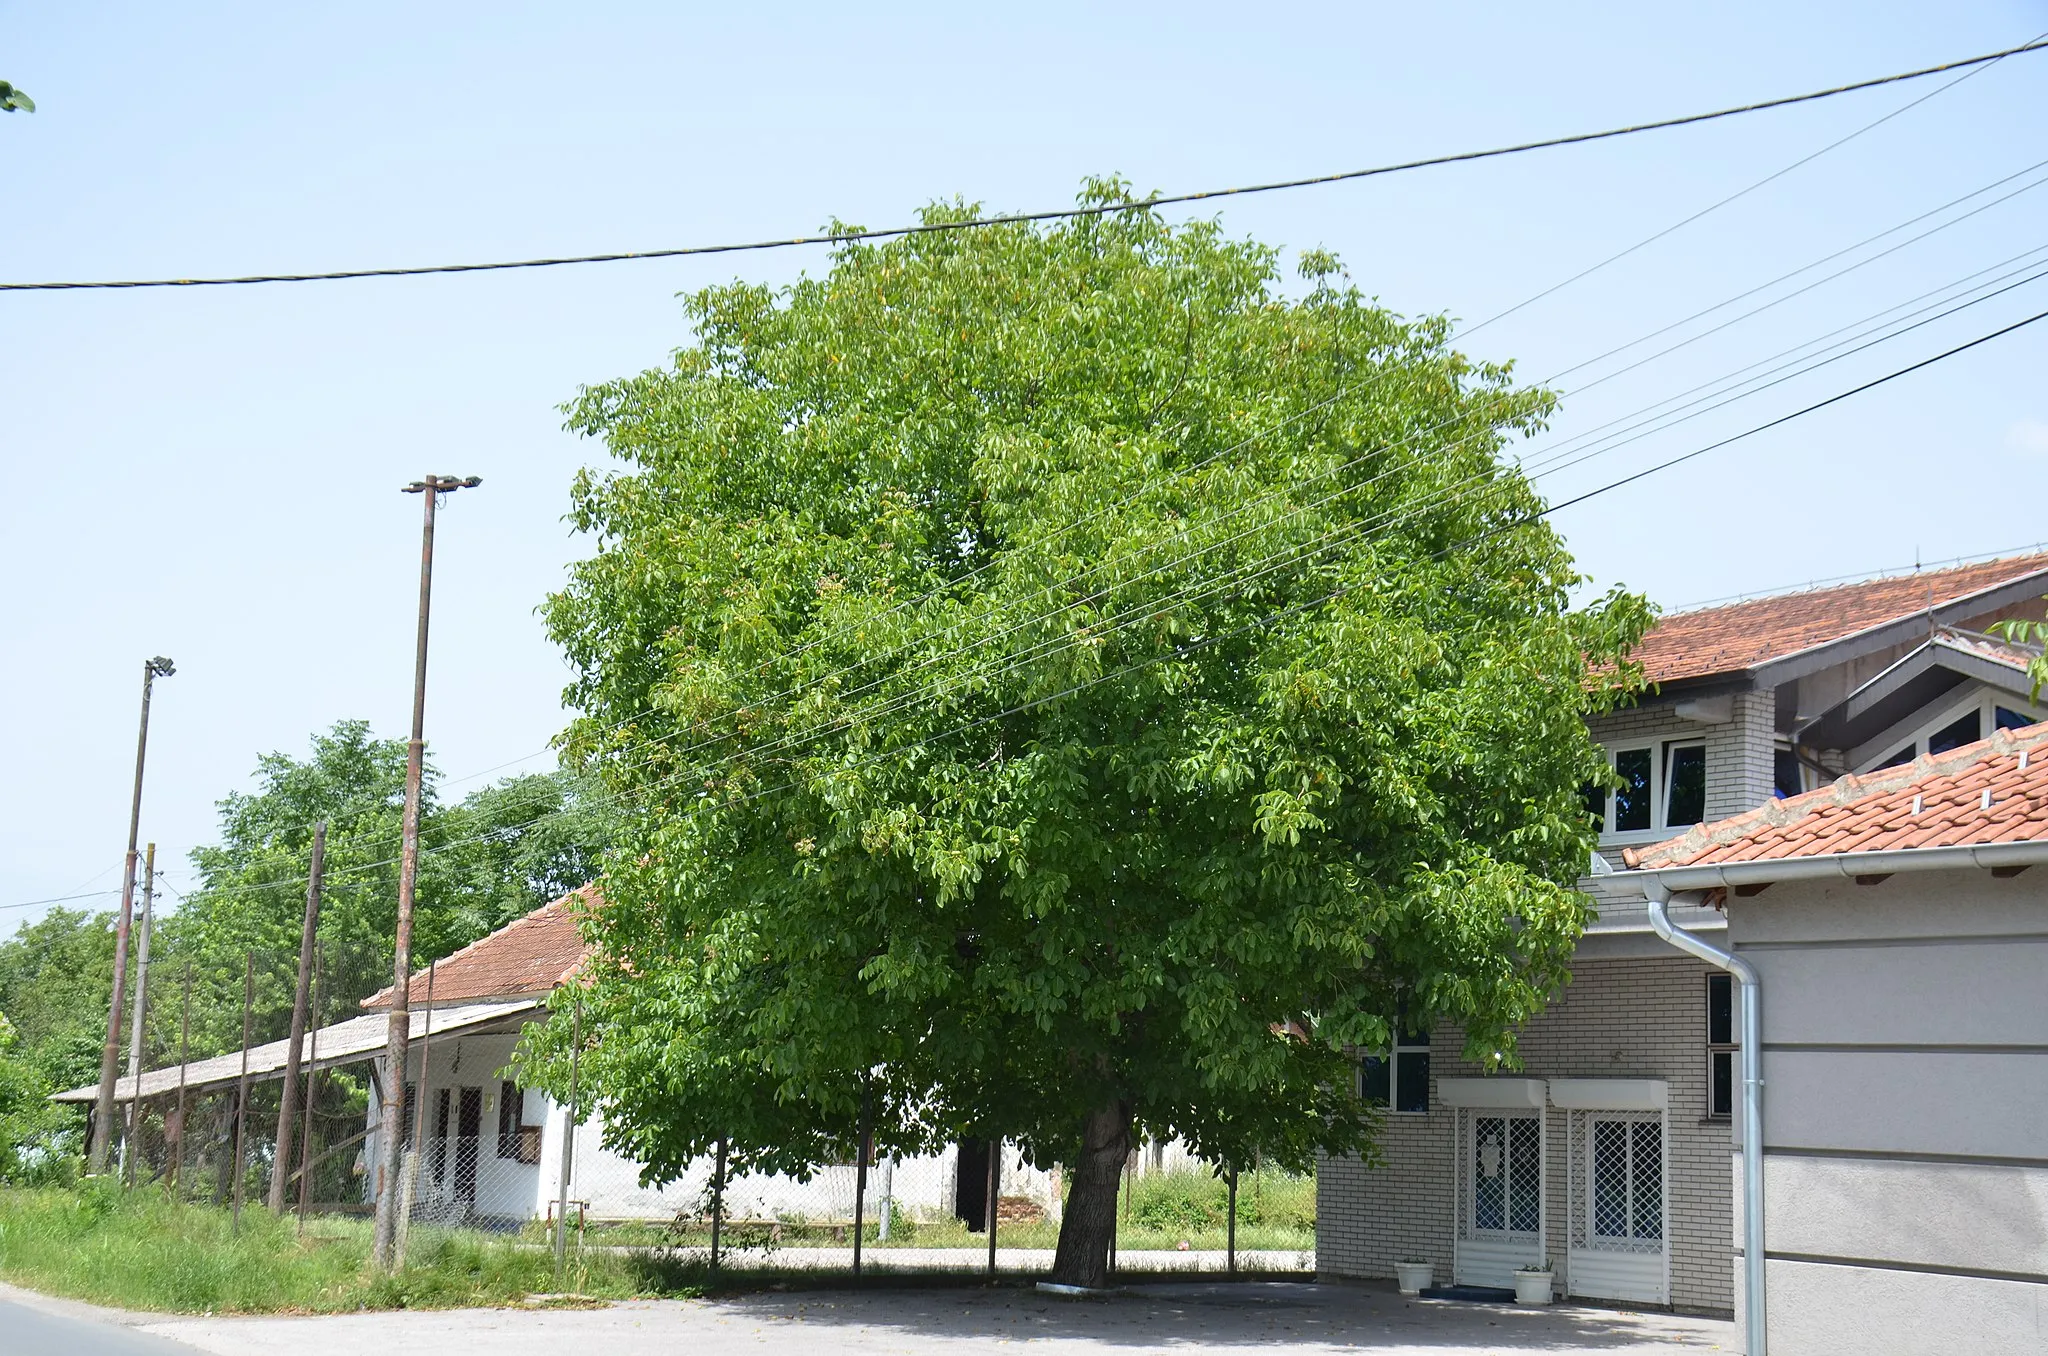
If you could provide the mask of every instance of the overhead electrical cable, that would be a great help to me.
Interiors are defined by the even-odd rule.
[[[1558,291],[1653,243],[1803,166],[1873,129],[1945,92],[2013,53],[2032,49],[2048,40],[2048,32],[2044,32],[2027,45],[1958,65],[1973,66],[1966,74],[1885,114],[1845,136],[1837,139],[1663,228],[1570,277],[1514,304],[1475,324],[1455,332],[1446,339],[1447,343],[1466,338],[1533,303]],[[2041,161],[1908,219],[1851,245],[1844,247],[1778,277],[1723,300],[1692,315],[1666,325],[1556,373],[1537,384],[1542,385],[1642,343],[1812,269],[1834,260],[2006,184],[2012,180],[2048,165],[2048,161]],[[1357,386],[1347,381],[1328,397],[1293,413],[1276,423],[1256,432],[1186,468],[1173,468],[1172,474],[1161,472],[1149,477],[1129,494],[1061,528],[1032,545],[1043,546],[1121,506],[1134,502],[1157,484],[1182,478],[1204,467],[1337,402]],[[1838,271],[1822,282],[1841,276],[1896,250],[2007,200],[2016,194],[2006,196],[1929,230],[1880,254]],[[558,742],[552,742],[541,748],[477,772],[448,779],[445,784],[459,784],[558,750]],[[899,601],[884,616],[929,599],[941,592],[952,590],[981,573],[984,566],[913,598]],[[601,739],[655,713],[647,710],[625,718],[584,739]],[[837,637],[838,631],[813,639],[788,654],[776,658],[793,657]],[[1671,346],[1654,357],[1673,351],[1703,336],[1695,336],[1683,343]],[[1364,380],[1368,383],[1378,380],[1383,373],[1376,371]],[[1770,307],[1766,305],[1744,314],[1739,320]],[[864,624],[872,624],[876,619],[865,619]],[[2026,187],[2039,187],[2038,183]]]
[[[1801,104],[1993,63],[2048,47],[2048,41],[2038,40],[1977,56],[1812,91],[1702,112],[1599,130],[1301,178],[1153,196],[1141,201],[1085,204],[1073,207],[872,229],[849,230],[754,241],[504,261],[226,276],[84,281],[0,282],[0,291],[122,290],[303,283],[504,271],[760,251],[819,245],[833,245],[1014,224],[1081,218],[1345,182],[1434,167],[1485,160],[1675,128]]]
[[[1461,543],[1467,547],[1594,498],[1870,390],[2048,318],[2046,310],[1776,418],[1617,479],[1584,494],[1551,505]],[[1046,697],[1038,698],[919,741],[928,743],[1037,706],[1168,659],[1187,654],[1232,635],[1233,631],[1176,648],[1172,654],[1150,657]],[[701,779],[740,755],[735,755],[702,765],[694,765],[664,776],[648,786],[595,799],[592,804],[637,800],[690,779]],[[566,812],[550,812],[524,825],[510,826],[424,850],[438,852],[501,838],[508,832],[559,817]],[[209,893],[223,897],[270,889],[303,887],[303,878],[244,886],[229,886]],[[1357,588],[1354,584],[1272,615],[1255,624],[1262,625]],[[329,878],[357,874],[397,863],[397,858],[330,871]],[[875,758],[844,765],[840,770],[849,770]],[[738,798],[742,801],[756,798],[765,791]],[[749,756],[764,750],[747,750]]]

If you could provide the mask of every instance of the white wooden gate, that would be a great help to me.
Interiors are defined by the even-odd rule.
[[[1568,1212],[1567,1286],[1572,1295],[1653,1304],[1669,1303],[1665,1113],[1658,1111],[1575,1110],[1568,1112],[1567,1192]]]
[[[1545,1119],[1540,1111],[1461,1107],[1457,1118],[1457,1230],[1454,1253],[1454,1275],[1458,1284],[1511,1288],[1515,1268],[1544,1260],[1544,1201]]]

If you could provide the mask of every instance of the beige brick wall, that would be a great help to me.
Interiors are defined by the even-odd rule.
[[[1732,1312],[1732,1201],[1728,1123],[1708,1120],[1705,997],[1707,966],[1676,954],[1670,958],[1581,961],[1572,985],[1520,1036],[1526,1077],[1660,1077],[1670,1084],[1667,1221],[1672,1303],[1677,1309]],[[1436,1100],[1436,1078],[1476,1075],[1480,1070],[1458,1058],[1462,1039],[1454,1030],[1440,1030],[1433,1039],[1431,1110],[1427,1115],[1388,1115],[1382,1139],[1384,1167],[1368,1168],[1356,1158],[1325,1158],[1318,1168],[1318,1267],[1328,1275],[1391,1277],[1393,1262],[1412,1256],[1433,1259],[1440,1280],[1449,1280],[1452,1265],[1453,1113]],[[1566,1256],[1566,1112],[1548,1110],[1545,1186],[1550,1255],[1560,1261]]]

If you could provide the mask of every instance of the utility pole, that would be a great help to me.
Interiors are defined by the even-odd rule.
[[[137,862],[137,844],[150,705],[154,678],[171,676],[175,671],[172,660],[158,655],[144,662],[144,679],[132,801],[124,869],[121,906],[116,929],[114,968],[107,1032],[104,1044],[90,1148],[89,1171],[95,1175],[105,1172],[113,1133],[116,1075]]]
[[[480,478],[430,475],[402,490],[423,495],[424,511],[413,708],[402,829],[401,862],[395,943],[393,996],[388,1018],[386,1067],[395,1088],[402,1088],[407,1066],[409,1026],[408,995],[414,892],[417,874],[424,721],[435,511],[440,495],[480,485]],[[402,1259],[394,1258],[399,1181],[402,1167],[401,1129],[402,1095],[385,1099],[380,1122],[380,1148],[383,1169],[378,1184],[374,1238],[374,1257],[378,1267],[389,1271]]]
[[[147,845],[144,868],[143,901],[137,950],[136,980],[127,1068],[130,1084],[122,1158],[124,1184],[132,1185],[136,1177],[141,1117],[140,1079],[143,1060],[143,1043],[148,1006],[148,989],[154,890],[154,862],[155,846],[153,842]]]
[[[325,820],[315,823],[310,855],[308,884],[286,1064],[275,1142],[275,1168],[272,1175],[268,1205],[275,1214],[284,1212],[293,1134],[297,1109],[302,1047],[305,1037],[324,864],[324,852],[327,826]]]

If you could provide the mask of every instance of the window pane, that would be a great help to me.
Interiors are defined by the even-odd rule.
[[[1537,1232],[1541,1226],[1541,1143],[1539,1122],[1534,1117],[1518,1117],[1508,1121],[1509,1151],[1509,1230],[1517,1232]]]
[[[1388,1106],[1390,1085],[1388,1059],[1380,1056],[1366,1056],[1361,1063],[1361,1098],[1371,1105]]]
[[[1908,744],[1877,765],[1878,769],[1893,767],[1912,762],[1915,756],[1915,745]]]
[[[1660,1239],[1662,1235],[1661,1186],[1661,1127],[1657,1122],[1644,1121],[1632,1123],[1632,1207],[1630,1236],[1636,1239]]]
[[[1734,1097],[1733,1083],[1732,1052],[1721,1051],[1710,1055],[1712,1077],[1710,1114],[1719,1117],[1732,1116]]]
[[[1699,823],[1704,819],[1706,791],[1706,753],[1704,745],[1686,745],[1669,748],[1666,827],[1680,827]]]
[[[1708,975],[1707,1015],[1708,1021],[1708,1044],[1725,1045],[1734,1043],[1732,1010],[1733,986],[1732,976],[1724,974]]]
[[[1596,1236],[1615,1238],[1626,1237],[1628,1184],[1627,1159],[1627,1125],[1620,1121],[1594,1121],[1591,1167],[1593,1231]]]
[[[1801,766],[1796,755],[1790,750],[1776,750],[1774,761],[1774,795],[1780,799],[1801,794],[1803,790],[1803,779]]]
[[[1396,1045],[1404,1049],[1413,1048],[1427,1050],[1430,1046],[1430,1035],[1428,1029],[1412,1030],[1405,1028],[1405,1015],[1396,1036]]]
[[[1616,831],[1647,829],[1651,827],[1651,790],[1652,756],[1650,749],[1624,750],[1616,754],[1615,767],[1624,784],[1614,797],[1614,827]]]
[[[1929,754],[1936,755],[1975,742],[1982,738],[1980,713],[1972,711],[1929,737]]]
[[[1994,712],[1994,729],[2020,729],[2035,723],[2031,717],[1999,705]]]
[[[1581,793],[1587,814],[1597,830],[1604,830],[1605,826],[1607,793],[1605,786],[1589,783],[1582,787]]]
[[[1504,1119],[1497,1117],[1479,1117],[1474,1119],[1473,1208],[1473,1224],[1476,1229],[1501,1230],[1506,1224],[1505,1197],[1506,1151]]]
[[[1427,1112],[1428,1106],[1430,1056],[1427,1050],[1403,1050],[1395,1056],[1395,1070],[1397,1077],[1395,1109],[1401,1112]]]

